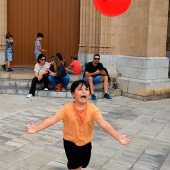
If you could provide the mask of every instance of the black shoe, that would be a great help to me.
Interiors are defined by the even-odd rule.
[[[5,72],[6,68],[6,65],[4,65],[6,64],[2,65],[2,67],[4,70]]]
[[[10,68],[6,68],[8,69],[5,69],[5,71],[10,72],[14,71]]]

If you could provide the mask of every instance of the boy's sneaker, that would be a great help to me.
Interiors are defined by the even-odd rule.
[[[108,93],[105,93],[104,98],[105,99],[111,100],[112,101],[113,100]]]
[[[26,97],[29,98],[34,96],[32,94],[28,94]]]
[[[6,68],[5,71],[10,72],[14,71],[10,68]]]
[[[2,65],[2,67],[4,70],[5,72],[6,68],[6,65],[4,65],[6,64]]]
[[[91,100],[93,101],[97,101],[97,99],[95,95],[93,93],[91,96]]]

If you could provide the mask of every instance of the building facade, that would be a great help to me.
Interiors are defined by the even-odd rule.
[[[130,7],[125,13],[117,17],[107,17],[99,13],[94,6],[92,0],[75,0],[73,6],[77,6],[77,13],[73,16],[78,18],[74,20],[77,24],[75,28],[79,27],[78,32],[78,41],[73,42],[77,47],[78,57],[83,67],[87,62],[92,60],[94,53],[99,53],[101,56],[101,61],[108,69],[111,76],[116,76],[119,87],[123,90],[123,95],[142,100],[147,100],[165,98],[170,97],[170,82],[168,77],[169,63],[168,53],[170,32],[168,28],[168,22],[169,0],[132,0]],[[5,59],[5,55],[4,51],[5,47],[5,40],[4,36],[8,29],[10,21],[7,19],[9,6],[6,0],[0,0],[0,37],[2,37],[0,40],[0,62],[3,63]],[[57,3],[49,6],[49,12],[53,6],[58,5]],[[51,17],[47,17],[46,21],[51,20]],[[59,15],[61,14],[55,13],[50,16]],[[66,49],[69,45],[63,43]],[[73,34],[76,39],[77,34]],[[59,0],[55,0],[55,2],[59,2]],[[43,3],[50,2],[51,1],[46,1]],[[66,43],[68,37],[66,35]],[[68,4],[68,1],[64,3]],[[78,23],[79,19],[80,23]]]

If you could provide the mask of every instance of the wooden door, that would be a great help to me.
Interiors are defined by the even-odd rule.
[[[169,51],[170,51],[170,3],[169,1],[169,5],[168,18],[168,24],[167,37],[167,46],[166,50]]]
[[[51,56],[59,52],[63,55],[66,60],[66,65],[70,65],[69,64],[71,60],[70,57],[72,53],[78,53],[79,38],[80,18],[80,0],[8,0],[8,6],[7,8],[8,12],[7,19],[7,25],[8,31],[13,34],[14,42],[14,53],[13,60],[12,64],[16,66],[34,66],[35,62],[34,49],[34,45],[36,38],[37,33],[39,32],[43,33],[45,37],[42,42],[42,48],[46,49],[47,51],[45,55],[48,61]]]

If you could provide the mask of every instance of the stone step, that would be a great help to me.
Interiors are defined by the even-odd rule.
[[[30,71],[28,72],[25,71],[21,73],[19,72],[8,72],[2,71],[1,70],[0,75],[1,80],[2,78],[9,79],[17,79],[28,80],[32,80],[32,79],[34,76],[33,70],[31,73]],[[83,78],[83,73],[79,75],[75,75],[69,74],[69,76],[71,81],[75,81]]]
[[[14,70],[13,72],[9,72],[1,71],[0,69],[0,93],[3,94],[7,94],[24,95],[26,96],[29,92],[29,90],[31,86],[32,78],[34,77],[34,73],[33,68],[14,68]],[[58,92],[52,91],[52,87],[50,83],[49,84],[49,91],[39,90],[40,86],[41,85],[37,84],[36,88],[35,96],[39,96],[60,97],[72,97],[69,89],[70,89],[72,82],[83,78],[83,74],[77,75],[70,75],[69,73],[70,79],[70,81],[68,85],[67,90],[66,92]],[[97,98],[102,98],[104,94],[103,93],[103,84],[99,84],[94,86],[95,92],[95,96],[96,94]],[[114,91],[109,92],[111,97],[117,96],[121,96],[122,94],[121,90],[119,89],[112,90]]]
[[[32,79],[12,79],[4,78],[0,78],[0,86],[5,86],[9,87],[7,86],[18,87],[29,87],[30,89],[31,85]],[[68,85],[67,89],[70,89],[71,85],[73,81],[78,80],[78,79],[72,77],[71,76],[70,81]],[[102,89],[103,85],[102,83],[100,84],[98,84],[94,86],[94,89]],[[51,90],[52,88],[52,86],[49,82],[48,86]],[[41,87],[39,86],[41,85],[37,84],[37,88]]]
[[[25,96],[29,94],[29,88],[24,87],[8,86],[0,86],[0,94],[4,94],[21,95],[25,95]],[[51,90],[47,91],[36,89],[35,96],[46,97],[56,97],[61,98],[68,97],[72,97],[71,92],[70,94],[70,90],[68,90],[65,92],[59,92],[53,91]],[[121,96],[121,91],[120,89],[116,89],[114,90],[110,92],[109,92],[111,97],[120,96]],[[95,94],[97,98],[103,98],[103,96],[104,94],[102,89],[98,90],[95,90]]]

